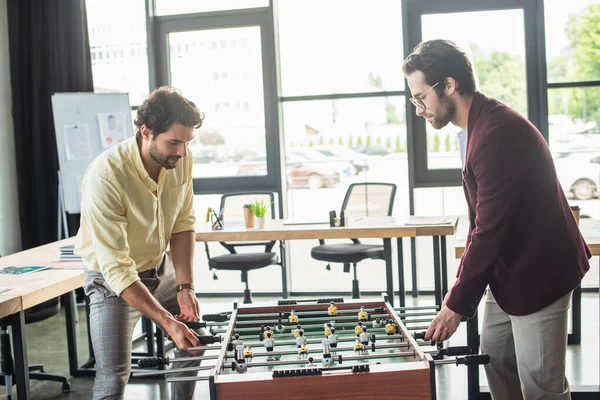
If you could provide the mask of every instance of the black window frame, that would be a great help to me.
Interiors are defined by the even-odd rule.
[[[431,14],[518,9],[523,9],[524,25],[528,106],[528,118],[540,131],[548,142],[548,118],[545,39],[543,0],[463,0],[441,1],[403,0],[403,29],[404,51],[406,56],[411,53],[413,48],[422,40],[421,27],[421,15]],[[407,135],[409,170],[409,184],[411,188],[460,186],[462,182],[461,169],[429,169],[427,161],[427,145],[425,120],[415,114],[414,106],[409,102],[410,92],[407,88],[406,101]]]

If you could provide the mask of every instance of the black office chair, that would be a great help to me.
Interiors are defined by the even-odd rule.
[[[0,319],[0,352],[2,355],[2,360],[0,366],[0,385],[6,386],[7,400],[11,399],[14,371],[14,366],[12,352],[8,330],[9,321],[7,317]],[[60,298],[57,297],[35,306],[25,311],[25,323],[28,324],[44,320],[58,313],[60,309]],[[64,394],[70,392],[70,385],[66,377],[57,375],[44,373],[44,365],[39,365],[29,365],[29,379],[34,380],[54,381],[62,383],[62,390]]]
[[[396,185],[389,183],[374,183],[367,182],[350,184],[343,202],[341,210],[351,223],[358,218],[366,217],[391,216],[393,208],[396,190]],[[320,245],[312,248],[311,255],[313,259],[330,263],[344,263],[344,272],[349,273],[351,263],[354,270],[354,277],[352,287],[352,299],[360,299],[359,283],[357,277],[357,263],[366,259],[377,259],[384,260],[384,245],[369,245],[363,244],[357,239],[351,239],[353,243],[326,245],[324,240],[319,239]],[[328,263],[327,270],[332,269]]]
[[[249,289],[248,280],[248,271],[263,268],[272,265],[282,265],[279,261],[277,254],[271,251],[277,241],[269,241],[267,242],[251,242],[233,243],[220,242],[220,244],[228,250],[230,254],[213,257],[210,256],[208,244],[205,241],[205,248],[207,255],[210,270],[236,270],[241,271],[241,280],[245,283],[244,298],[244,304],[252,303],[251,293]],[[229,221],[243,221],[243,205],[251,203],[257,200],[261,200],[270,205],[271,214],[271,218],[275,219],[275,209],[274,196],[272,192],[241,192],[235,193],[224,194],[221,199],[220,209],[223,210],[223,216],[225,227]],[[265,246],[265,252],[243,253],[236,253],[236,247],[245,247],[248,246]],[[213,271],[213,279],[218,279],[217,276]]]

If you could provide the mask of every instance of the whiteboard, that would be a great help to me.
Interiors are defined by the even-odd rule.
[[[104,151],[124,139],[132,137],[134,133],[128,93],[57,93],[52,96],[52,105],[59,164],[62,193],[65,209],[69,213],[80,213],[81,191],[81,184],[85,171],[92,160]]]

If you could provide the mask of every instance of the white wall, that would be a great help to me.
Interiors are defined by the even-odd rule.
[[[4,256],[15,252],[21,249],[20,229],[18,213],[18,203],[16,179],[16,173],[12,111],[12,104],[10,74],[7,9],[7,0],[0,0],[0,144],[0,255]]]

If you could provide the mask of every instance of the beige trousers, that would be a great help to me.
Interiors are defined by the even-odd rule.
[[[489,288],[485,302],[481,339],[481,352],[490,356],[490,363],[484,366],[493,400],[555,400],[570,399],[570,390],[565,374],[565,364],[568,328],[568,313],[571,297],[571,292],[550,305],[534,313],[523,316],[511,316],[502,311],[496,302]]]

